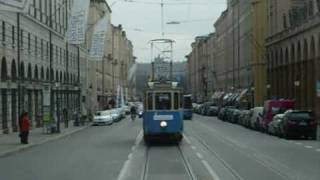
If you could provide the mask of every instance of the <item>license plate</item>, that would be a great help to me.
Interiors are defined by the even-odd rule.
[[[308,125],[306,124],[308,123],[302,122],[300,123],[299,124],[299,125],[304,126]]]

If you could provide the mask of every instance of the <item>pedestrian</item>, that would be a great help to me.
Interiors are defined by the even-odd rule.
[[[23,112],[19,118],[19,124],[20,132],[19,137],[20,135],[21,144],[28,144],[28,137],[29,133],[30,125],[28,114],[27,112]]]
[[[68,128],[69,124],[68,117],[68,111],[65,107],[63,110],[63,119],[65,126],[65,128]]]

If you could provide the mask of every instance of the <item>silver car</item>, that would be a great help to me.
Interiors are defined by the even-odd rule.
[[[111,111],[111,115],[113,119],[114,122],[119,122],[121,119],[121,113],[119,109],[112,109]]]
[[[113,122],[113,118],[111,112],[112,111],[100,111],[96,112],[94,117],[93,124],[94,125],[111,125]]]

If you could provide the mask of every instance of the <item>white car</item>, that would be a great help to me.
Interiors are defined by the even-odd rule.
[[[130,106],[124,105],[126,106],[123,106],[124,109],[126,114],[130,114]]]
[[[120,110],[118,109],[112,109],[111,111],[111,115],[113,119],[114,122],[119,122],[121,119]]]
[[[259,130],[260,126],[260,122],[262,121],[263,115],[262,117],[263,113],[263,109],[265,108],[261,107],[256,107],[250,110],[252,115],[250,119],[249,126],[250,128],[254,129]]]
[[[94,116],[93,125],[111,125],[113,122],[113,118],[111,112],[112,111],[99,111],[97,112],[96,112]]]
[[[117,109],[119,112],[121,120],[122,119],[126,117],[126,112],[124,107],[121,107]]]

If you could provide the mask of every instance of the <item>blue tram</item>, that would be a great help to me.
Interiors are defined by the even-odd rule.
[[[144,140],[147,144],[152,140],[172,140],[179,143],[182,139],[183,127],[183,120],[182,99],[182,89],[178,87],[176,82],[149,82],[147,87],[145,91],[144,104],[143,124]]]
[[[191,120],[193,115],[192,99],[192,95],[184,95],[183,98],[183,118],[186,120]]]

